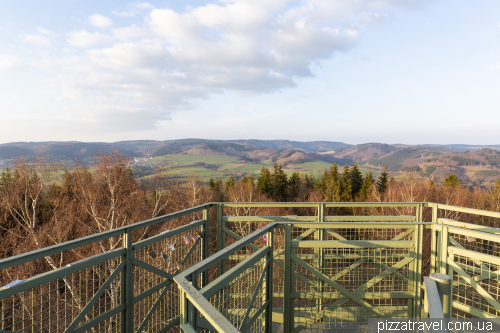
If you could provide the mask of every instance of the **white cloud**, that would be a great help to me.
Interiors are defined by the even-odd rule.
[[[18,57],[14,55],[4,54],[0,54],[0,72],[13,70],[21,68],[21,62]]]
[[[490,66],[489,69],[492,70],[496,70],[500,69],[500,65],[493,65],[495,66]]]
[[[113,29],[112,28],[112,32],[113,38],[114,38],[121,41],[125,41],[131,39],[140,38],[138,37],[146,38],[151,36],[150,32],[146,29],[135,25],[132,25],[128,27],[120,27]]]
[[[94,14],[89,17],[89,23],[94,26],[100,28],[108,28],[109,26],[113,25],[113,21],[108,17],[103,16],[99,14]]]
[[[132,17],[144,10],[152,9],[156,8],[154,6],[146,2],[141,2],[143,3],[133,3],[129,5],[128,6],[129,10],[127,11],[119,11],[113,10],[112,13],[118,16],[125,17]]]
[[[97,44],[108,43],[112,41],[112,37],[106,34],[102,34],[98,32],[92,33],[82,29],[81,31],[75,31],[68,33],[68,38],[67,40],[71,45],[79,47],[87,47],[92,46]]]
[[[34,34],[23,34],[22,37],[22,39],[30,43],[41,46],[48,45],[50,45],[51,42],[50,39],[45,36]]]
[[[150,4],[146,2],[140,2],[142,3],[137,2],[139,3],[134,3],[132,6],[140,10],[153,9],[155,8],[154,5]]]
[[[41,27],[37,27],[37,31],[40,33],[47,35],[52,35],[51,31],[50,31],[47,29]]]
[[[233,91],[244,93],[267,93],[294,86],[302,78],[312,76],[311,65],[355,46],[362,31],[372,24],[388,18],[383,9],[393,6],[407,6],[415,1],[378,0],[373,2],[360,0],[347,1],[313,0],[301,2],[286,0],[269,1],[265,0],[251,0],[235,1],[225,0],[218,4],[190,7],[177,11],[169,8],[157,9],[147,3],[136,3],[127,7],[128,12],[114,12],[118,16],[132,16],[148,10],[144,23],[113,28],[109,34],[93,33],[83,30],[68,33],[68,43],[81,48],[93,47],[81,56],[66,60],[60,60],[60,65],[64,73],[52,81],[61,86],[66,96],[74,101],[83,123],[99,124],[109,130],[144,129],[154,128],[158,123],[170,117],[171,112],[192,107],[194,103],[214,93]]]

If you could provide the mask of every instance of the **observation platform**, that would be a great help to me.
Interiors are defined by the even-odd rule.
[[[0,260],[0,279],[9,280],[0,290],[0,332],[267,332],[366,332],[368,318],[422,318],[426,317],[477,318],[500,318],[500,230],[491,226],[499,225],[500,213],[424,202],[408,203],[210,203],[90,236]],[[438,293],[435,282],[423,278],[434,273],[447,274],[451,279],[451,298]],[[60,263],[60,268],[35,275],[30,273],[48,265],[47,260]],[[67,263],[63,259],[76,254],[83,259]],[[121,247],[112,249],[105,244],[112,238]]]

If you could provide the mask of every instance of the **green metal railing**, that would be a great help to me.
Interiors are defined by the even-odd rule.
[[[428,277],[424,277],[424,281],[426,294],[424,306],[424,318],[451,318],[451,305],[453,284],[450,276],[439,273],[433,273]]]
[[[208,257],[208,242],[203,237],[208,234],[208,210],[211,205],[203,205],[157,218],[35,251],[0,260],[0,272],[21,267],[25,264],[56,254],[99,243],[112,237],[121,238],[123,247],[69,264],[64,267],[9,284],[0,289],[0,332],[165,332],[179,324],[179,295],[177,286],[172,279],[184,269]],[[156,236],[133,242],[134,233],[143,233],[144,229],[155,225],[163,225],[165,230]],[[202,212],[202,219],[171,230],[164,222],[193,216],[197,212]]]
[[[500,213],[431,203],[211,203],[165,216],[10,258],[0,260],[0,270],[11,270],[42,258],[114,237],[123,237],[122,247],[10,285],[0,291],[0,332],[106,332],[229,331],[272,331],[297,332],[304,329],[319,331],[330,330],[341,331],[363,330],[367,319],[376,317],[417,318],[430,312],[424,308],[425,301],[437,295],[425,286],[423,276],[433,273],[447,274],[453,279],[453,293],[449,311],[452,318],[500,318],[500,230],[491,226]],[[192,217],[198,213],[200,220],[140,241],[134,234],[145,228],[176,219]],[[216,230],[213,242],[215,255],[209,256],[209,210],[215,209]],[[175,251],[169,247],[176,242]]]
[[[174,278],[181,290],[181,327],[184,332],[197,332],[201,330],[225,332],[265,332],[269,332],[272,325],[272,264],[273,258],[272,245],[274,222],[257,231],[211,256],[209,260],[205,260],[191,267]],[[248,254],[246,258],[203,288],[199,288],[197,283],[200,275],[217,266],[217,264],[237,253],[248,253],[251,244],[264,236],[267,244],[252,254]]]

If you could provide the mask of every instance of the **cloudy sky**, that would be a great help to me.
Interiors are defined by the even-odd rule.
[[[0,8],[0,143],[19,141],[114,141],[144,139],[163,140],[184,138],[324,140],[348,142],[500,144],[500,2],[496,0],[471,1],[455,0],[280,0],[160,1],[140,2],[79,0],[3,1]]]

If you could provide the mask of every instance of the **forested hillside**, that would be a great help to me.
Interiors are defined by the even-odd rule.
[[[29,161],[41,155],[68,165],[84,164],[90,166],[93,156],[100,152],[105,154],[116,151],[131,158],[129,162],[135,178],[147,178],[155,175],[160,170],[168,170],[178,181],[187,182],[192,175],[207,183],[212,178],[227,181],[229,177],[241,178],[250,175],[257,177],[262,167],[272,168],[275,162],[282,165],[283,170],[289,178],[294,172],[305,172],[317,178],[333,163],[352,167],[355,161],[363,173],[370,171],[377,177],[385,167],[396,179],[405,178],[414,173],[440,183],[450,174],[455,172],[466,185],[484,189],[489,188],[500,175],[500,146],[434,145],[413,145],[374,143],[352,145],[340,142],[319,141],[305,142],[282,140],[224,140],[183,139],[162,141],[126,141],[110,143],[58,142],[19,142],[0,145],[0,169],[10,166],[16,159],[21,157]]]

